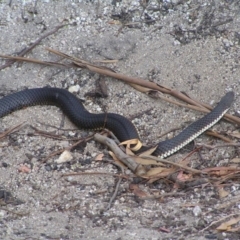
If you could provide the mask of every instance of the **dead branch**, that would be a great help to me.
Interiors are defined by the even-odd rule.
[[[146,171],[143,166],[137,163],[129,156],[124,153],[113,140],[101,135],[97,133],[94,136],[94,140],[95,140],[105,145],[107,145],[120,161],[123,163],[137,175],[141,176],[145,174],[146,172]]]

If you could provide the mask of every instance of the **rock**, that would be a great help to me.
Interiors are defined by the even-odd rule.
[[[199,206],[195,206],[193,210],[193,212],[194,216],[199,217],[197,216],[201,215],[202,212],[200,207]]]
[[[58,164],[59,164],[71,161],[73,157],[72,156],[70,152],[68,151],[64,151],[60,156],[59,158],[54,161]]]
[[[75,86],[70,86],[68,89],[69,92],[74,93],[78,93],[80,90],[80,86],[78,85],[73,85]]]

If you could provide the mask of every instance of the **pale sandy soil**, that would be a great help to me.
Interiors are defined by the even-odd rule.
[[[110,159],[106,148],[92,141],[88,142],[72,152],[73,160],[69,163],[57,165],[54,162],[57,157],[49,158],[47,165],[39,162],[54,151],[68,146],[72,143],[66,140],[62,141],[33,134],[32,126],[42,130],[71,137],[80,137],[90,134],[82,130],[77,130],[66,118],[61,126],[63,116],[59,108],[47,106],[27,108],[0,119],[0,132],[22,123],[26,123],[20,130],[0,140],[0,239],[146,239],[240,239],[239,233],[216,232],[217,224],[210,224],[232,214],[240,214],[238,202],[240,191],[239,181],[226,182],[226,191],[230,192],[227,197],[220,199],[217,188],[212,185],[181,189],[177,190],[184,195],[165,198],[160,201],[154,200],[141,200],[128,189],[133,179],[123,181],[112,207],[108,211],[106,208],[116,186],[117,178],[112,176],[92,175],[61,177],[63,173],[68,173],[73,171],[119,173],[119,169],[107,162],[98,162],[93,160],[96,155],[103,152],[105,161]],[[230,112],[240,115],[240,69],[239,65],[240,47],[240,5],[235,1],[218,0],[212,1],[172,1],[61,1],[22,1],[12,0],[10,6],[8,1],[0,1],[0,54],[16,54],[44,34],[63,22],[70,24],[42,41],[27,57],[56,61],[57,57],[45,51],[46,46],[90,61],[115,59],[119,61],[108,66],[123,74],[149,79],[163,85],[185,92],[199,100],[214,105],[228,90],[235,91],[235,100]],[[66,88],[76,85],[80,86],[79,97],[85,100],[84,104],[89,111],[100,112],[106,108],[110,112],[116,112],[132,119],[145,143],[157,143],[160,135],[170,129],[185,126],[203,115],[197,112],[181,108],[159,100],[153,99],[114,79],[105,78],[108,89],[108,97],[104,99],[95,99],[84,96],[89,92],[94,91],[99,76],[85,70],[61,69],[25,63],[16,63],[10,67],[0,71],[0,96],[22,89],[47,86]],[[234,157],[239,159],[239,149],[228,147],[201,151],[202,160],[197,153],[191,157],[191,166],[224,166]],[[150,193],[164,193],[174,191],[172,184],[164,180],[151,185],[140,182],[139,187]],[[237,127],[222,121],[213,128],[220,132],[231,131]],[[197,143],[210,143],[214,145],[223,142],[206,136],[202,136],[197,139]],[[30,173],[22,173],[17,170],[22,164],[32,169]],[[174,155],[175,160],[185,156],[190,150],[186,150]],[[198,216],[193,215],[197,205],[202,210]],[[120,23],[129,24],[122,29]],[[6,62],[1,60],[1,66]],[[9,192],[13,197],[7,197]]]

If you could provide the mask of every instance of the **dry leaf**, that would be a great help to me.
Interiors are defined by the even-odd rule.
[[[31,171],[32,170],[28,167],[24,165],[21,165],[18,169],[19,172],[26,173],[30,173]]]
[[[171,232],[170,229],[168,229],[164,227],[159,227],[158,230],[162,232],[169,233]]]
[[[133,151],[138,151],[142,146],[142,144],[140,140],[138,139],[131,139],[120,143],[119,145],[125,145],[130,149]],[[134,147],[131,147],[131,145],[134,145]]]
[[[228,231],[231,232],[240,232],[240,227],[236,227],[238,228],[232,228]]]
[[[192,177],[192,176],[188,174],[184,174],[183,171],[180,171],[178,175],[177,176],[177,180],[183,182],[189,181]]]
[[[201,170],[204,172],[206,172],[212,175],[221,176],[225,176],[231,173],[238,173],[240,170],[240,168],[236,167],[228,166],[230,167],[218,167],[208,168]]]
[[[150,88],[144,87],[137,84],[130,83],[129,85],[130,85],[137,90],[143,93],[148,93],[152,90]]]
[[[149,149],[143,152],[139,155],[140,157],[147,156],[145,157],[152,155],[153,151],[154,152],[158,146],[157,144],[156,146]]]
[[[132,192],[137,196],[141,198],[142,197],[147,197],[150,195],[148,194],[139,188],[139,186],[135,184],[130,184],[129,187]]]
[[[101,63],[116,63],[120,60],[115,59],[113,60],[92,60],[92,62],[93,62],[96,63],[94,62]]]
[[[233,159],[229,161],[235,163],[240,163],[240,158],[233,158]]]
[[[155,176],[165,171],[166,171],[167,168],[160,167],[156,167],[151,169],[146,173],[146,176],[153,177],[151,176]]]
[[[240,139],[240,132],[236,130],[234,131],[230,134],[230,135],[236,138]]]
[[[132,156],[133,159],[138,163],[142,165],[155,165],[160,166],[164,166],[166,165],[162,163],[155,160],[151,159],[144,158],[144,159],[138,156]]]
[[[126,148],[126,154],[130,156],[135,156],[135,155],[131,149],[127,147]]]
[[[154,175],[152,174],[150,173],[155,171],[152,171],[152,168],[149,173],[147,171],[146,176],[147,176],[149,177],[150,178],[148,182],[149,183],[154,183],[152,182],[156,181],[161,178],[164,178],[175,172],[177,170],[174,168],[163,168],[165,169],[161,171],[161,169],[158,170],[160,171],[156,174]],[[152,175],[150,176],[147,175]]]
[[[102,161],[104,154],[102,153],[100,154],[98,154],[95,158],[94,160],[97,161]]]
[[[217,226],[217,230],[222,231],[231,231],[231,226],[239,222],[240,221],[240,217],[236,218],[233,218],[230,220],[221,224],[218,228]]]
[[[218,188],[219,197],[222,198],[224,198],[229,195],[229,192],[225,191],[224,188],[220,187],[222,188]]]
[[[120,25],[121,25],[121,22],[118,20],[112,20],[107,22],[109,23],[107,24]]]

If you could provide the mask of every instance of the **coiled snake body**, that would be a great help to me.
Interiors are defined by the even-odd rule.
[[[139,138],[138,132],[134,126],[129,120],[122,116],[114,113],[105,113],[97,114],[89,113],[84,107],[79,99],[66,90],[57,88],[37,88],[33,89],[28,89],[11,94],[0,99],[0,118],[18,109],[29,106],[36,105],[55,105],[61,108],[62,110],[75,125],[81,128],[90,129],[94,129],[107,128],[113,132],[121,142],[132,139]],[[178,135],[171,139],[165,141],[159,142],[157,148],[153,154],[164,158],[172,154],[190,142],[213,125],[220,120],[229,108],[234,98],[234,92],[228,92],[221,100],[217,106],[209,113],[202,118],[193,123],[186,128]]]

